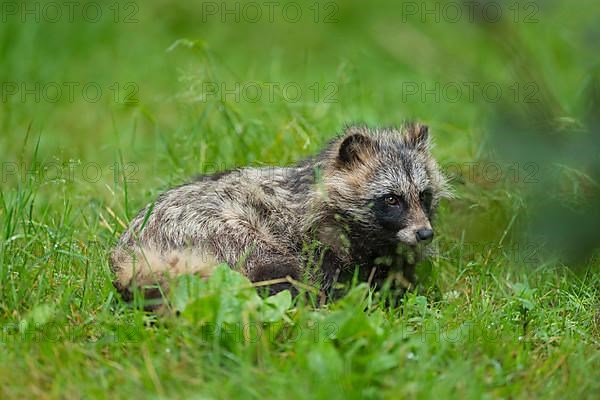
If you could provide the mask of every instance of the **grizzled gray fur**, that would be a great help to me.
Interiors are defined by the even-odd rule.
[[[130,298],[134,287],[158,286],[166,290],[168,281],[181,274],[208,276],[216,265],[224,262],[247,276],[252,282],[275,281],[269,288],[273,292],[291,288],[294,293],[294,280],[320,286],[324,293],[331,294],[335,283],[347,281],[357,272],[359,278],[377,285],[392,275],[405,287],[410,287],[413,277],[416,250],[431,241],[433,230],[430,221],[440,198],[448,195],[446,182],[431,154],[427,126],[408,123],[400,129],[371,129],[361,126],[351,126],[320,153],[292,167],[245,168],[201,177],[192,182],[166,191],[137,215],[112,252],[110,262],[116,276],[115,285],[126,298]],[[307,253],[307,243],[317,250]]]

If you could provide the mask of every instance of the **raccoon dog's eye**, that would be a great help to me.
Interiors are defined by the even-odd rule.
[[[429,208],[431,204],[432,200],[432,193],[430,190],[426,190],[422,192],[421,192],[419,196],[419,197],[421,204],[427,208]]]
[[[393,195],[387,195],[385,198],[385,203],[390,206],[396,206],[400,204],[400,202],[397,196]]]

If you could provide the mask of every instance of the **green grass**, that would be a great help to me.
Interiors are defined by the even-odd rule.
[[[338,9],[321,8],[320,20],[333,9],[336,23],[313,23],[312,2],[298,2],[305,18],[291,24],[275,13],[275,21],[245,22],[221,22],[219,16],[203,19],[202,4],[159,1],[139,3],[138,11],[122,1],[117,24],[110,3],[102,4],[103,17],[96,23],[87,22],[77,12],[72,23],[65,16],[57,23],[4,15],[0,27],[0,76],[3,87],[0,117],[2,166],[0,202],[0,398],[375,398],[596,398],[600,393],[600,275],[598,257],[578,266],[547,257],[540,243],[526,235],[527,217],[535,205],[527,197],[547,178],[542,167],[531,181],[524,179],[527,168],[502,159],[502,179],[492,182],[480,173],[498,155],[491,145],[489,125],[501,103],[519,111],[527,107],[520,93],[515,103],[513,85],[534,82],[557,100],[564,120],[579,120],[583,89],[597,67],[597,9],[592,1],[571,5],[545,1],[536,14],[538,23],[483,24],[404,20],[399,2],[382,2],[377,7],[357,1],[341,2]],[[283,295],[262,301],[242,277],[224,268],[208,282],[191,281],[173,294],[182,316],[159,319],[121,302],[112,286],[106,255],[132,216],[161,191],[196,174],[243,165],[288,165],[316,151],[348,122],[363,121],[377,125],[398,124],[408,118],[427,121],[436,140],[435,155],[453,176],[457,199],[443,204],[437,221],[436,255],[420,267],[421,285],[396,308],[387,310],[364,286],[355,286],[345,298],[321,308],[291,301]],[[103,90],[97,102],[87,101],[78,89],[70,100],[66,88],[56,102],[48,101],[53,92],[39,93],[34,83],[51,90],[49,83],[77,82],[79,88],[91,82]],[[456,82],[465,90],[460,100],[407,94],[407,83],[433,87]],[[469,100],[464,82],[496,83],[503,88],[502,102],[493,103],[479,91]],[[201,97],[215,85],[234,90],[236,84],[250,91],[238,99],[233,94]],[[9,84],[28,84],[35,94],[5,94]],[[132,9],[138,22],[127,24],[121,21]],[[296,102],[292,89],[299,87],[302,95]],[[468,174],[469,162],[475,162],[475,174]],[[259,100],[253,91],[262,88]]]

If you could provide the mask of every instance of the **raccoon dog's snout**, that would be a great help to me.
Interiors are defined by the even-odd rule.
[[[417,241],[423,243],[427,243],[431,241],[433,239],[434,233],[432,229],[424,228],[425,229],[420,229],[416,231],[416,235]]]
[[[432,240],[434,236],[434,232],[429,222],[422,224],[415,224],[403,229],[397,232],[396,238],[402,243],[412,246],[429,244]]]

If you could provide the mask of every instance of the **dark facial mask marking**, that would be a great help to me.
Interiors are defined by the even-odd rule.
[[[407,222],[406,219],[407,203],[401,198],[396,195],[397,205],[390,205],[385,199],[391,195],[386,195],[375,199],[372,203],[372,208],[377,222],[385,229],[394,232],[399,230],[405,227]]]

